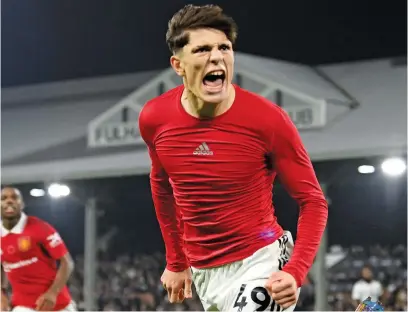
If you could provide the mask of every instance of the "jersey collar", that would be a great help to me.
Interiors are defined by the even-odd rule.
[[[11,233],[16,234],[21,234],[23,231],[27,222],[27,215],[24,213],[22,213],[20,219],[16,225],[10,230],[6,229],[2,224],[1,231],[1,235],[2,237],[7,235]]]

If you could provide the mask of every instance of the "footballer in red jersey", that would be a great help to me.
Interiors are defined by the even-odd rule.
[[[317,180],[312,164],[295,126],[284,110],[262,97],[232,84],[234,73],[234,45],[237,35],[237,27],[232,18],[225,15],[220,7],[213,5],[198,6],[187,5],[175,14],[169,22],[166,39],[172,54],[170,61],[172,67],[182,79],[183,84],[147,102],[140,113],[139,120],[140,133],[147,145],[152,164],[150,178],[153,201],[165,245],[167,264],[161,279],[171,302],[179,302],[191,297],[192,280],[205,310],[220,311],[294,311],[300,288],[315,258],[328,217],[327,203]],[[296,244],[289,232],[283,230],[276,220],[272,198],[272,188],[276,176],[300,206]]]
[[[2,296],[2,311],[12,308],[15,312],[32,310],[47,311],[75,311],[76,309],[66,285],[68,279],[73,269],[73,261],[61,237],[52,226],[36,217],[28,216],[23,212],[24,206],[22,195],[18,189],[11,187],[4,187],[1,192],[1,216],[2,220],[1,235]],[[5,276],[12,287],[12,295],[9,303],[5,290]],[[57,268],[57,260],[61,264]]]

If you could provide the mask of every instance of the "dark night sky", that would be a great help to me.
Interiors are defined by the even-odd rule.
[[[146,1],[130,0],[2,0],[2,86],[9,86],[68,79],[134,72],[142,70],[160,69],[168,66],[168,52],[164,39],[167,22],[174,12],[187,3],[204,4],[209,1],[155,0]],[[237,49],[244,52],[268,56],[273,58],[308,64],[317,64],[406,55],[406,0],[395,0],[387,2],[359,0],[332,1],[324,0],[246,1],[238,6],[238,1],[221,0],[212,2],[222,6],[226,12],[235,18],[240,28],[240,32]]]

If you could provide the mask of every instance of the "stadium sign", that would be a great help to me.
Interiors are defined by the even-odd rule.
[[[90,123],[88,127],[88,146],[92,148],[101,147],[123,146],[128,145],[139,145],[142,141],[139,131],[138,121],[138,117],[142,107],[125,99],[125,101],[119,103],[104,113],[99,116]]]
[[[94,147],[98,146],[123,145],[129,145],[134,144],[139,135],[138,125],[137,122],[130,123],[128,122],[124,122],[122,123],[110,123],[97,127],[94,131],[92,136],[92,140],[90,145]]]
[[[282,107],[288,114],[296,126],[300,130],[319,128],[324,127],[326,123],[326,107],[322,102],[321,105],[310,105],[290,106]]]

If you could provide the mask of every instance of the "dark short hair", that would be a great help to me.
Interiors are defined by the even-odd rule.
[[[176,53],[186,45],[188,44],[189,40],[188,30],[191,30],[203,28],[210,28],[219,30],[225,33],[226,37],[234,44],[237,37],[238,29],[234,20],[230,17],[224,14],[222,8],[216,5],[211,5],[195,6],[190,4],[185,6],[173,15],[168,24],[168,29],[166,35],[166,41],[172,53]]]

